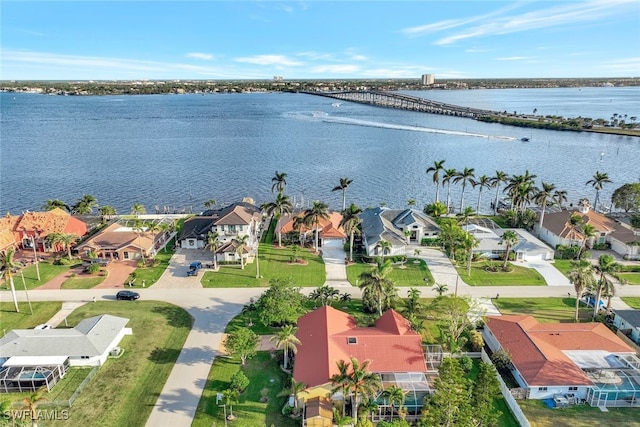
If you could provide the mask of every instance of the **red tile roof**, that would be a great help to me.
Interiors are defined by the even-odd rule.
[[[634,351],[601,323],[539,323],[531,316],[511,316],[489,316],[486,325],[501,345],[511,356],[512,362],[529,386],[569,386],[592,385],[591,381],[583,372],[564,352],[575,350],[593,351],[598,350],[614,353],[628,353]]]
[[[301,343],[298,347],[293,375],[296,381],[303,382],[310,388],[329,382],[330,377],[338,372],[336,363],[341,360],[348,361],[353,357],[360,361],[370,360],[369,369],[374,372],[426,372],[426,368],[420,335],[410,329],[409,321],[393,310],[389,310],[378,319],[373,327],[357,327],[354,317],[326,305],[298,319],[298,329],[297,336]]]
[[[339,225],[342,220],[342,215],[338,212],[329,212],[329,218],[327,219],[320,218],[318,222],[319,225],[321,238],[345,238],[346,235],[342,227]],[[280,233],[285,234],[294,231],[294,218],[303,216],[305,214],[301,213],[295,216],[287,215],[282,217],[279,221],[277,227],[280,227]],[[311,231],[311,228],[303,226],[299,229],[302,233]]]
[[[10,237],[9,232],[13,233],[14,242],[17,244],[27,235],[32,237],[37,234],[39,241],[54,233],[65,233],[74,234],[79,237],[84,236],[87,231],[87,225],[82,221],[73,217],[68,213],[59,208],[56,208],[52,210],[43,212],[26,212],[19,216],[14,216],[8,215],[0,219],[0,233],[3,235],[1,245],[7,246],[7,242]]]

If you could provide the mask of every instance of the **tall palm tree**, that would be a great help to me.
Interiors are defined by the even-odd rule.
[[[137,202],[133,204],[131,208],[131,214],[136,216],[137,217],[139,215],[144,214],[147,212],[143,204]]]
[[[471,179],[471,183],[473,187],[474,188],[479,187],[479,191],[477,205],[476,212],[480,213],[480,207],[482,192],[483,188],[490,188],[491,178],[485,175],[481,175],[477,180],[475,179]]]
[[[210,199],[204,202],[204,207],[208,209],[212,208],[213,207],[217,204],[217,201],[214,199]]]
[[[287,183],[286,181],[287,173],[284,172],[280,173],[277,171],[275,171],[275,176],[271,179],[272,185],[271,191],[277,190],[278,193],[282,193]]]
[[[79,199],[73,207],[72,212],[76,214],[82,214],[80,215],[90,214],[93,212],[93,208],[98,207],[98,203],[96,198],[92,195],[84,194],[81,199]]]
[[[267,215],[273,215],[276,225],[279,220],[283,216],[292,212],[293,206],[288,196],[284,195],[282,192],[278,192],[275,201],[263,204],[261,208],[266,211]],[[278,246],[282,247],[281,234],[281,226],[278,230]]]
[[[384,240],[380,240],[376,245],[376,249],[377,248],[380,250],[381,254],[380,254],[383,258],[391,253],[392,245],[389,241]]]
[[[584,185],[591,185],[596,191],[595,199],[594,201],[593,210],[595,211],[597,210],[597,206],[599,199],[599,193],[602,189],[605,183],[610,183],[612,182],[609,178],[607,173],[603,172],[603,173],[596,171],[595,175],[593,175],[592,179],[588,180]]]
[[[542,208],[541,215],[540,213],[539,227],[541,230],[543,223],[546,207],[551,206],[555,203],[553,199],[553,193],[555,189],[555,185],[550,183],[546,183],[542,180],[542,188],[535,194],[534,199],[535,204]]]
[[[436,186],[436,202],[440,201],[439,200],[440,178],[440,173],[445,171],[444,165],[445,161],[446,160],[434,161],[434,165],[427,168],[426,173],[427,175],[432,173],[433,182]]]
[[[108,216],[117,215],[117,211],[113,206],[109,205],[104,205],[99,208],[100,215],[102,216],[102,222],[105,222],[106,218],[104,217]]]
[[[0,274],[4,282],[9,282],[9,283],[16,312],[20,312],[19,311],[16,292],[13,279],[13,270],[18,268],[19,264],[14,260],[15,249],[11,247],[0,253]]]
[[[476,213],[472,208],[473,207],[468,206],[462,211],[458,214],[457,215],[458,218],[460,218],[459,223],[460,224],[468,225],[469,223],[469,219],[477,214]]]
[[[305,210],[303,215],[305,224],[308,226],[313,228],[314,234],[314,241],[315,251],[318,252],[319,225],[320,219],[329,219],[328,205],[323,202],[318,201],[314,201],[312,207]]]
[[[510,178],[508,184],[504,190],[510,197],[512,205],[512,209],[522,211],[526,208],[526,204],[530,201],[533,195],[536,191],[536,188],[534,184],[534,179],[538,176],[530,174],[527,169],[523,175],[515,175]]]
[[[75,242],[78,236],[72,233],[52,233],[47,236],[47,241],[48,239],[50,245],[61,244],[66,251],[69,259],[72,257],[71,252],[71,244]]]
[[[578,253],[578,258],[580,258],[583,252],[586,247],[587,242],[592,238],[596,236],[597,230],[594,225],[587,223],[582,226],[580,231],[583,236],[582,244]]]
[[[353,420],[358,420],[358,397],[360,396],[371,397],[382,388],[381,382],[378,375],[368,370],[370,360],[366,360],[361,363],[354,357],[351,357],[351,370],[349,373],[349,388],[353,394],[352,405]]]
[[[594,280],[593,273],[593,266],[589,260],[579,260],[571,262],[571,269],[567,276],[574,286],[576,293],[575,316],[575,321],[578,322],[579,308],[579,301],[586,289],[592,286]]]
[[[362,272],[359,277],[362,281],[359,287],[365,293],[372,295],[377,301],[379,315],[382,316],[383,298],[387,292],[387,288],[395,286],[388,276],[393,269],[392,265],[392,261],[389,259],[382,261],[382,259],[378,258],[376,267],[375,267],[369,271]]]
[[[350,241],[349,252],[349,261],[353,263],[353,254],[354,236],[360,233],[360,229],[359,227],[362,222],[360,215],[363,211],[356,205],[352,203],[347,209],[343,210],[342,214],[342,218],[339,224],[340,228],[341,226],[349,236]]]
[[[464,194],[466,186],[471,180],[475,176],[474,172],[474,168],[469,168],[465,167],[463,171],[457,172],[456,176],[453,180],[454,184],[455,183],[461,182],[462,186],[461,198],[460,207],[461,212],[464,208]]]
[[[300,340],[295,336],[294,329],[293,325],[285,325],[276,334],[270,338],[270,341],[275,341],[277,349],[282,349],[284,354],[284,369],[286,370],[288,366],[289,352],[293,354],[297,354],[297,346],[301,344]]]
[[[50,199],[45,201],[45,203],[42,208],[46,211],[49,211],[54,209],[59,208],[66,211],[66,212],[70,212],[71,210],[70,206],[63,201],[59,199]]]
[[[333,188],[332,191],[342,191],[343,205],[342,210],[344,211],[346,208],[346,190],[348,186],[352,183],[351,179],[344,177],[346,178],[340,178],[339,183],[339,185]]]
[[[137,233],[138,237],[138,243],[140,251],[140,256],[143,263],[145,262],[144,249],[143,251],[142,240],[142,235],[145,229],[143,221],[141,220],[136,216],[134,223],[132,227],[132,230]],[[133,210],[132,208],[132,212],[133,214]]]
[[[508,182],[508,176],[505,172],[501,171],[496,171],[495,175],[491,179],[491,187],[496,189],[496,194],[494,204],[494,215],[496,215],[498,207],[499,199],[500,188],[501,184]]]
[[[466,232],[462,241],[462,246],[467,252],[467,273],[469,277],[471,273],[471,266],[473,255],[473,248],[477,247],[480,242],[476,237],[471,234]]]
[[[401,388],[396,385],[393,385],[384,390],[383,395],[387,400],[391,408],[391,421],[393,421],[394,411],[394,405],[398,405],[399,409],[405,403],[406,392]]]
[[[245,267],[244,260],[244,251],[246,250],[248,243],[249,236],[248,235],[244,235],[242,236],[238,236],[232,240],[236,242],[237,245],[236,252],[239,255],[241,263],[241,268],[243,271]]]
[[[506,230],[502,235],[499,241],[499,245],[505,244],[506,246],[505,257],[503,266],[503,270],[506,270],[510,252],[513,246],[515,246],[518,242],[518,237],[517,233],[513,230]]]
[[[343,410],[342,412],[343,418],[346,414],[346,404],[349,385],[349,371],[350,363],[344,361],[344,360],[340,360],[336,362],[338,373],[331,376],[330,381],[333,387],[332,394],[339,390],[343,396]]]
[[[450,192],[451,188],[451,184],[453,180],[457,175],[458,172],[454,169],[445,169],[443,176],[442,182],[443,186],[447,183],[447,214],[450,213],[450,207],[451,201]]]
[[[214,270],[217,270],[217,256],[216,251],[220,246],[219,235],[217,232],[209,231],[207,235],[207,243],[206,247],[212,252],[213,256]]]
[[[612,255],[604,254],[598,258],[598,263],[595,267],[596,272],[599,273],[599,280],[597,281],[596,296],[594,304],[594,309],[592,319],[594,322],[598,312],[599,304],[603,289],[605,287],[612,288],[612,283],[606,275],[615,273],[620,266]]]
[[[568,194],[566,190],[556,190],[553,195],[554,203],[558,205],[562,210],[563,208],[563,204],[568,201],[567,197],[567,193]]]

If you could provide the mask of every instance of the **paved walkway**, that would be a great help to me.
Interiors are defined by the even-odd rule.
[[[61,310],[59,311],[48,321],[45,323],[55,327],[59,326],[75,309],[87,303],[81,300],[80,302],[63,302],[62,305]]]
[[[68,279],[72,277],[73,275],[77,276],[83,273],[84,267],[78,267],[73,269],[70,269],[56,276],[43,285],[37,289],[61,289],[61,285]]]
[[[326,280],[324,284],[335,288],[344,287],[352,287],[352,285],[348,282],[345,261],[346,255],[344,251],[342,243],[338,245],[329,244],[321,248],[322,252],[322,257],[325,264]]]

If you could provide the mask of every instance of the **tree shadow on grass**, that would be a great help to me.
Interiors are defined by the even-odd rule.
[[[162,306],[154,307],[152,311],[155,313],[158,313],[162,315],[166,318],[169,325],[173,327],[180,328],[186,328],[191,329],[193,322],[193,318],[183,309],[177,306]]]

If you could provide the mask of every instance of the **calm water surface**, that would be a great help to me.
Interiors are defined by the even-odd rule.
[[[100,203],[113,205],[123,214],[137,201],[153,212],[154,206],[202,210],[204,201],[213,198],[225,204],[249,195],[259,203],[272,199],[270,180],[276,170],[288,172],[286,193],[299,204],[321,199],[337,209],[341,208],[341,193],[330,191],[342,176],[354,179],[347,191],[348,199],[364,207],[386,202],[389,206],[402,207],[413,197],[420,207],[435,198],[435,186],[424,170],[436,160],[446,159],[445,167],[457,169],[473,167],[477,175],[493,175],[497,169],[516,175],[528,170],[568,191],[570,203],[584,196],[593,199],[594,191],[584,183],[597,171],[607,172],[614,183],[606,186],[601,197],[607,201],[615,187],[640,178],[640,139],[619,136],[523,129],[456,118],[343,103],[336,106],[331,99],[299,94],[248,94],[73,97],[1,93],[0,212],[40,209],[46,199],[59,198],[71,204],[85,193],[95,195]],[[640,88],[586,88],[578,89],[531,89],[411,92],[416,95],[456,104],[499,110],[561,115],[568,117],[610,118],[613,113],[640,116]],[[467,186],[464,203],[475,207],[478,192]],[[492,190],[483,190],[483,207],[487,210]],[[460,188],[452,188],[452,199],[459,204]],[[520,142],[522,136],[530,137],[530,142]]]

